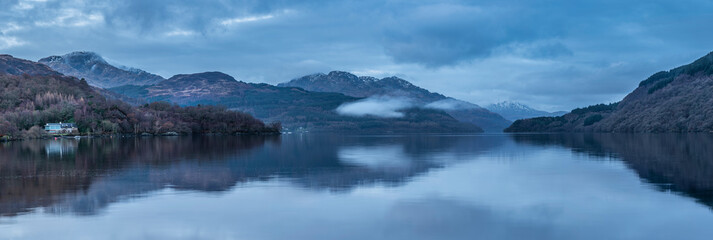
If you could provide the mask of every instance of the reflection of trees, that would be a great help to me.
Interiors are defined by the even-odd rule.
[[[560,145],[570,148],[576,151],[598,156],[611,155],[618,156],[645,181],[651,183],[661,190],[668,190],[683,193],[696,199],[700,202],[713,208],[713,135],[707,134],[574,134],[570,135],[566,134],[546,135],[512,135],[517,142],[522,142],[541,145]]]
[[[98,210],[120,199],[139,195],[169,187],[179,189],[220,192],[231,189],[236,183],[267,180],[277,177],[285,179],[305,188],[341,191],[368,184],[399,185],[413,177],[443,166],[443,162],[434,162],[430,156],[439,152],[452,152],[464,159],[502,144],[508,138],[475,136],[467,137],[419,136],[389,137],[349,137],[322,135],[309,136],[271,137],[237,137],[231,136],[197,137],[138,138],[62,140],[75,142],[61,143],[72,148],[61,150],[72,154],[58,154],[47,150],[58,143],[50,141],[25,141],[0,145],[0,215],[13,215],[31,208],[42,207],[47,211],[60,213],[93,214]],[[394,146],[402,149],[407,166],[398,168],[384,168],[356,165],[341,161],[338,154],[341,147],[358,146],[369,148],[380,146]]]
[[[161,167],[189,159],[200,162],[209,160],[211,157],[229,154],[238,155],[253,147],[261,145],[266,141],[265,137],[216,138],[204,137],[199,141],[188,137],[183,138],[140,138],[110,139],[102,138],[77,140],[69,139],[39,141],[21,141],[0,145],[0,215],[13,215],[37,207],[45,207],[75,195],[79,195],[92,189],[95,181],[116,176],[124,170],[149,166]],[[162,183],[152,183],[150,188],[138,184],[132,188],[147,190],[155,189]],[[63,155],[46,149],[55,148],[58,144],[63,148]],[[201,152],[196,156],[195,152]]]

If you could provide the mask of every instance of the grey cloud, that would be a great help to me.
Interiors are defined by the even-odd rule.
[[[430,1],[269,1],[247,0],[195,1],[83,1],[77,0],[32,2],[32,7],[15,9],[22,2],[14,0],[0,0],[0,8],[13,10],[0,12],[0,29],[11,23],[21,28],[0,33],[1,52],[32,60],[79,50],[94,51],[123,65],[136,67],[165,76],[181,73],[220,70],[246,81],[276,83],[314,72],[337,70],[382,73],[386,75],[407,75],[415,84],[461,99],[478,103],[504,98],[562,110],[611,100],[631,91],[637,83],[653,73],[687,63],[713,50],[713,31],[703,31],[701,25],[712,21],[713,2],[700,0],[628,2],[610,0],[592,1],[571,1],[559,0],[540,2],[517,0],[460,1],[456,0]],[[230,27],[220,26],[223,20],[267,16],[275,17],[241,23]],[[87,23],[89,16],[96,18]]]
[[[573,51],[561,42],[556,40],[554,41],[540,41],[528,43],[514,43],[503,47],[499,49],[495,49],[494,51],[500,54],[509,54],[530,59],[554,59],[562,57],[569,57],[574,55]]]
[[[140,1],[134,0],[132,1],[123,1],[111,7],[105,9],[106,15],[107,23],[112,26],[124,28],[132,28],[142,32],[160,30],[167,28],[184,28],[200,32],[204,32],[219,18],[225,18],[270,12],[274,8],[270,5],[277,1],[252,1],[248,0],[228,1]]]
[[[431,67],[438,67],[446,65],[451,65],[474,58],[488,56],[492,50],[502,44],[512,40],[512,29],[507,28],[514,23],[508,21],[510,12],[497,9],[492,9],[475,6],[456,4],[437,4],[428,6],[420,6],[416,8],[407,10],[403,13],[395,13],[398,20],[385,27],[383,42],[386,54],[391,56],[398,62],[422,64]],[[525,29],[518,34],[527,35],[529,31]]]
[[[16,5],[19,1],[17,0],[0,0],[0,7],[1,5],[4,9],[8,9],[12,6]]]

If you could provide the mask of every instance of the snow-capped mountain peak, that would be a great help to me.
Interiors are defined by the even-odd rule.
[[[126,85],[150,85],[166,80],[160,76],[143,71],[143,70],[121,66],[117,67],[109,63],[97,53],[85,51],[78,51],[59,56],[52,56],[40,59],[39,62],[44,64],[56,71],[65,75],[74,76],[78,78],[85,78],[90,85],[103,88],[108,88]]]
[[[497,103],[488,105],[486,108],[501,115],[507,119],[513,121],[520,119],[548,116],[556,116],[563,115],[565,112],[548,112],[535,109],[527,105],[518,102],[510,101],[505,101]]]
[[[534,111],[538,111],[524,104],[518,102],[510,101],[504,101],[502,102],[496,103],[489,106],[489,108],[496,109],[501,109],[505,110],[506,109],[513,110]]]

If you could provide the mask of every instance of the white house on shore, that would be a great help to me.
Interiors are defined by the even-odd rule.
[[[78,131],[76,124],[72,123],[65,123],[59,122],[61,123],[47,123],[45,126],[45,131],[50,134],[65,134],[74,132]]]

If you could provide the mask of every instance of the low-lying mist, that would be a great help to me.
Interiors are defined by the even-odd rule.
[[[340,105],[336,110],[339,114],[347,116],[354,116],[358,117],[371,116],[386,118],[399,118],[404,116],[404,113],[399,112],[405,109],[410,108],[415,106],[414,102],[410,99],[402,97],[374,96],[365,99]]]
[[[359,117],[370,116],[386,118],[399,118],[404,116],[403,110],[410,108],[421,108],[441,110],[447,111],[452,110],[470,109],[475,108],[480,108],[478,105],[450,98],[445,99],[428,103],[424,103],[414,99],[398,96],[399,97],[389,96],[373,96],[361,100],[340,105],[336,110],[338,114],[348,116],[354,116]]]
[[[448,110],[460,110],[465,109],[480,108],[478,105],[463,101],[451,98],[441,100],[432,102],[424,105],[424,108],[443,110],[447,111]]]

